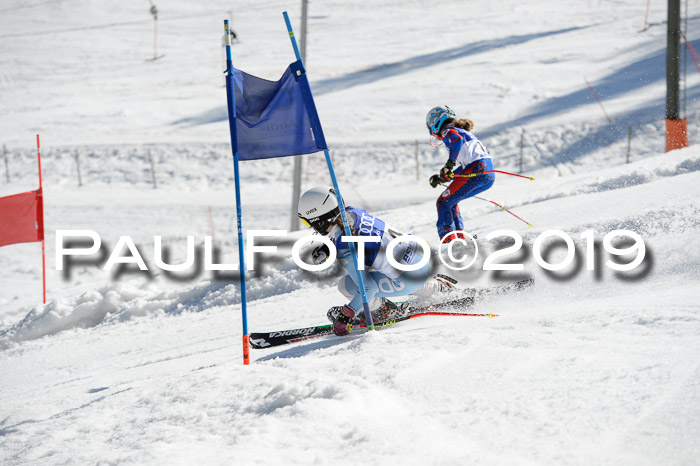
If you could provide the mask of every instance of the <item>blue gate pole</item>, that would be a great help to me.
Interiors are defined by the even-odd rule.
[[[229,29],[229,21],[225,19],[224,23],[226,42],[226,79],[227,101],[230,133],[233,155],[235,178],[235,191],[237,211],[238,244],[242,315],[243,337],[243,361],[244,365],[249,365],[249,337],[247,321],[247,308],[245,274],[245,258],[242,225],[242,213],[240,189],[239,166],[239,158],[237,141],[236,122],[236,116],[234,100],[235,96],[233,86],[233,68],[230,48],[231,44]]]
[[[358,285],[361,293],[364,311],[368,329],[374,330],[374,325],[369,307],[362,273],[359,269],[359,264],[355,247],[353,242],[348,242],[357,275]],[[345,206],[339,188],[329,151],[328,149],[324,149],[325,158],[336,194],[336,196],[340,211],[345,234],[347,236],[352,236],[345,210]],[[283,12],[283,14],[290,38],[297,60],[303,65],[302,59],[287,12]],[[318,127],[322,134],[322,130],[319,120]],[[309,103],[313,105],[313,97]],[[325,139],[321,133],[320,136],[324,141]],[[312,112],[316,112],[315,105]]]

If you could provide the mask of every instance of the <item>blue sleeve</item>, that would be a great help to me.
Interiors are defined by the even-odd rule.
[[[345,235],[345,233],[342,229],[336,233],[332,240],[336,247],[337,251],[337,257],[340,262],[346,271],[357,284],[356,273],[354,263],[349,245],[346,241],[341,240],[341,236]],[[357,214],[354,212],[352,207],[348,206],[346,209],[348,221],[349,221],[350,225],[351,234],[356,234],[354,230],[355,224],[357,221]]]
[[[456,129],[452,128],[449,128],[447,134],[444,138],[443,141],[445,145],[449,152],[449,160],[456,163],[456,159],[461,150],[464,143],[464,140]]]
[[[382,220],[369,214],[365,210],[354,208],[349,205],[346,209],[351,229],[352,235],[367,236],[375,236],[380,238],[380,242],[375,242],[365,243],[364,270],[361,271],[366,289],[371,279],[368,269],[374,262],[381,249],[381,239],[385,231],[386,225]],[[357,273],[350,248],[349,244],[339,238],[344,235],[344,231],[338,231],[332,240],[336,246],[338,259],[352,281],[359,287]]]

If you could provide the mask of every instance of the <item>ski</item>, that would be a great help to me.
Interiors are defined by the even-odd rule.
[[[251,333],[249,336],[249,343],[252,348],[257,349],[263,349],[302,341],[308,339],[320,337],[333,334],[332,324],[323,325],[296,329],[263,333]]]
[[[514,282],[483,288],[469,288],[458,291],[465,295],[464,297],[441,303],[432,304],[421,307],[419,309],[413,308],[414,311],[433,309],[437,309],[449,307],[468,307],[474,304],[475,300],[488,296],[505,294],[524,290],[534,285],[534,279],[525,279]]]
[[[440,310],[448,308],[466,309],[472,306],[477,298],[485,296],[503,294],[528,288],[534,284],[534,278],[482,289],[470,289],[464,290],[471,295],[440,303],[431,304],[419,307],[409,307],[405,314],[391,319],[374,324],[374,329],[379,330],[407,320],[425,316],[453,316],[497,318],[497,314],[490,313],[482,314],[471,314],[463,312],[446,312]],[[269,348],[289,344],[333,334],[332,324],[308,327],[279,331],[251,333],[249,337],[250,346],[255,349]],[[351,331],[351,335],[368,331],[365,325],[355,325]]]
[[[332,325],[327,323],[327,325],[264,333],[251,333],[249,337],[250,346],[255,349],[261,349],[274,347],[289,344],[333,334]],[[485,314],[471,314],[460,312],[444,312],[428,310],[436,307],[432,305],[421,308],[409,308],[409,312],[402,316],[374,324],[374,330],[381,330],[398,323],[418,317],[429,316],[452,316],[475,317],[488,317],[493,318],[499,315],[491,313]],[[366,332],[369,328],[364,324],[360,324],[352,327],[350,335],[355,335]],[[443,303],[442,307],[446,307],[452,303]],[[464,300],[459,300],[460,305],[463,305]]]
[[[535,284],[534,278],[530,278],[517,281],[479,289],[470,289],[474,297],[479,298],[486,296],[505,294],[524,290],[531,287]]]

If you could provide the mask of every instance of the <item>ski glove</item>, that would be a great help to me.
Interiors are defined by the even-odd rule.
[[[454,176],[452,172],[453,167],[454,169],[455,163],[450,160],[448,160],[444,166],[440,171],[440,177],[444,179],[443,180],[447,181],[453,178]]]
[[[322,245],[315,248],[312,253],[312,261],[314,265],[319,265],[323,263],[327,260],[330,255],[330,250],[326,244],[322,244]]]
[[[429,180],[431,187],[435,188],[439,184],[451,181],[454,177],[452,170],[456,164],[452,161],[448,160],[444,166],[438,174],[431,176],[430,180]]]
[[[336,318],[333,323],[333,331],[335,335],[340,336],[344,336],[349,334],[352,327],[350,323],[352,318],[355,316],[355,311],[351,308],[346,305],[342,307],[340,314]]]

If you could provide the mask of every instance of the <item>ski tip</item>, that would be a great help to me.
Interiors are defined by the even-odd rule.
[[[459,282],[455,279],[449,276],[442,274],[436,274],[436,278],[437,277],[441,278],[450,283],[454,285],[457,285],[458,283]]]
[[[499,315],[492,313],[487,314],[488,317],[493,319],[494,318],[498,316]]]
[[[531,223],[527,223],[529,227],[532,227],[533,225]]]
[[[531,181],[534,181],[534,177],[529,177],[530,182]]]

